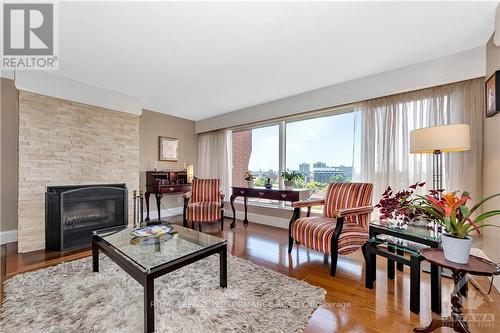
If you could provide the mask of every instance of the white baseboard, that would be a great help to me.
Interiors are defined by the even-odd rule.
[[[257,214],[253,213],[248,213],[247,216],[249,222],[271,226],[286,229],[288,229],[290,220],[288,219]],[[237,210],[236,213],[236,218],[240,220],[244,220],[244,212]],[[232,218],[233,216],[231,211],[225,210],[225,217]]]
[[[8,230],[10,231],[6,231],[0,232],[0,245],[1,245],[18,241],[17,240],[17,230]]]

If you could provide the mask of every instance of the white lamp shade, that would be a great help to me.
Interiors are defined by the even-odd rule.
[[[467,124],[454,124],[450,125],[446,125],[417,129],[410,132],[410,153],[432,153],[436,151],[447,152],[457,152],[470,150],[470,126]]]

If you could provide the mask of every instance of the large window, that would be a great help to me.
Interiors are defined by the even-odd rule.
[[[264,187],[266,181],[269,179],[275,188],[279,188],[280,175],[279,158],[279,125],[273,125],[271,126],[262,127],[241,131],[233,132],[233,161],[232,180],[233,186],[246,186],[247,184],[244,179],[246,171],[250,171],[256,178],[254,182],[256,187]],[[249,201],[265,204],[270,204],[279,205],[278,201],[251,198]]]
[[[348,112],[308,119],[281,121],[271,125],[238,131],[233,131],[232,182],[234,186],[246,186],[244,176],[247,171],[251,171],[256,177],[255,186],[264,186],[265,181],[269,178],[274,188],[279,188],[282,184],[281,173],[285,169],[298,171],[304,176],[304,180],[296,182],[296,187],[310,189],[312,198],[324,198],[326,187],[330,181],[350,181],[352,177],[354,133],[354,112]],[[263,204],[284,205],[278,202],[267,200],[249,200]]]
[[[352,180],[354,130],[354,117],[353,112],[336,115],[286,123],[286,168],[300,172],[304,176],[304,181],[296,181],[296,187],[310,189],[314,198],[324,198],[326,187],[330,181],[348,181]]]

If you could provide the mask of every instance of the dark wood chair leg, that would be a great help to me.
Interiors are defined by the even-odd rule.
[[[183,215],[183,226],[186,227],[187,227],[187,208],[189,200],[189,198],[184,198]]]
[[[289,223],[288,236],[289,236],[288,253],[291,253],[293,247],[293,243],[294,241],[291,234],[293,222],[298,219],[300,215],[300,208],[295,208],[291,219]]]
[[[236,221],[235,209],[234,205],[234,201],[237,196],[234,194],[232,194],[230,198],[230,202],[233,216],[232,221],[231,225],[230,223],[230,228],[234,228],[236,225],[235,221]]]
[[[337,220],[334,233],[331,240],[330,249],[331,262],[330,265],[330,274],[331,276],[335,276],[336,272],[338,256],[338,241],[343,227],[344,219],[343,217],[338,217]]]
[[[335,240],[335,245],[332,245],[331,250],[331,254],[330,252],[331,257],[330,270],[330,274],[331,276],[335,276],[336,272],[338,256],[338,246],[336,241]]]
[[[224,229],[224,208],[223,210],[224,205],[222,203],[221,210],[221,220],[220,218],[221,226],[221,231],[225,230]]]

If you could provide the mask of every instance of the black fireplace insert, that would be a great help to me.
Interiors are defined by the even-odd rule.
[[[128,192],[125,184],[111,184],[105,185],[59,186],[47,187],[46,198],[46,217],[45,230],[46,248],[51,250],[64,251],[91,246],[92,231],[115,227],[125,227],[128,223],[128,209],[127,204]]]

